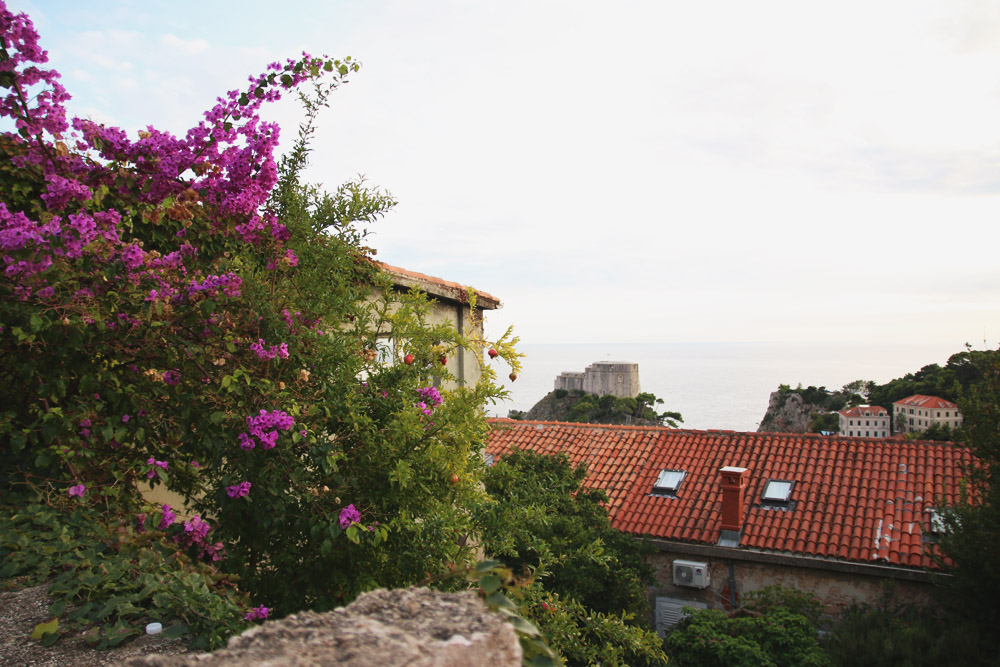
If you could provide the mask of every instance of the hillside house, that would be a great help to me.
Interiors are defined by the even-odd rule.
[[[924,431],[936,424],[953,429],[961,427],[963,419],[961,413],[955,403],[936,397],[917,394],[893,403],[894,429],[897,433],[902,432],[917,432]]]
[[[470,332],[482,338],[485,311],[497,309],[501,304],[498,298],[486,292],[475,290],[475,308],[471,308],[468,287],[455,282],[378,262],[380,268],[391,275],[395,289],[402,291],[416,289],[425,293],[434,301],[428,322],[433,325],[449,322],[460,331]],[[449,357],[446,366],[460,384],[476,384],[481,374],[480,361],[460,348],[453,357]],[[391,336],[387,335],[380,344],[380,353],[389,358],[402,356],[405,352],[395,350]]]
[[[847,437],[865,437],[886,438],[891,435],[889,412],[880,406],[869,406],[865,405],[839,411],[839,435]]]
[[[648,536],[659,551],[650,558],[656,572],[656,585],[648,590],[652,614],[661,633],[680,619],[683,606],[725,608],[746,592],[779,583],[817,594],[829,614],[839,613],[854,601],[875,602],[885,580],[895,581],[902,601],[927,602],[936,522],[933,506],[939,499],[948,504],[958,497],[965,468],[974,462],[969,450],[945,443],[833,437],[804,434],[677,430],[669,428],[492,420],[486,453],[497,459],[516,447],[546,454],[564,452],[574,464],[587,463],[586,485],[606,491],[611,525],[626,533]]]

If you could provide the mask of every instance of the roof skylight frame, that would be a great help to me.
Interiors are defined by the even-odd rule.
[[[795,485],[795,480],[779,479],[773,478],[767,480],[762,491],[761,496],[762,503],[780,506],[788,506],[790,503],[791,495]]]
[[[671,469],[662,469],[658,475],[650,495],[669,497],[676,497],[679,490],[687,474],[687,470]]]

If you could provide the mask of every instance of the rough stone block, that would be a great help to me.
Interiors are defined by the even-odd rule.
[[[300,667],[326,665],[396,667],[520,666],[522,659],[520,644],[512,627],[499,616],[489,611],[473,592],[443,593],[424,588],[378,590],[364,594],[349,606],[325,613],[303,612],[279,620],[266,622],[230,639],[227,647],[210,654],[167,656],[148,656],[127,661],[126,665],[176,667],[202,666],[221,667],[255,665],[274,667]]]

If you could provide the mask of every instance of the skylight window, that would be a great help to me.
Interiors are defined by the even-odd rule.
[[[785,480],[769,480],[766,484],[762,496],[762,501],[770,503],[788,503],[794,482]]]
[[[653,493],[660,495],[676,495],[677,492],[687,471],[663,469],[659,474],[653,488]]]

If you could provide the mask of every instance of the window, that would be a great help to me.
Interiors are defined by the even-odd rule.
[[[652,490],[652,495],[675,496],[686,474],[686,471],[679,470],[663,469],[659,474]]]
[[[386,366],[390,365],[396,361],[395,342],[393,338],[385,336],[379,336],[376,341],[377,361],[379,365]]]
[[[657,596],[655,600],[655,613],[656,633],[664,639],[671,629],[688,615],[683,611],[685,607],[696,609],[707,609],[707,604],[680,599]]]
[[[767,503],[788,503],[790,495],[794,482],[786,480],[769,480],[766,484],[762,496],[762,500]]]

